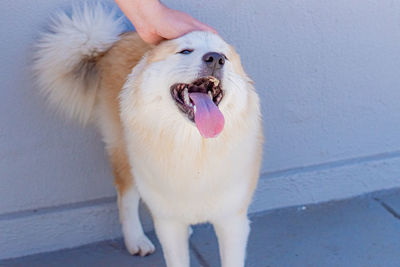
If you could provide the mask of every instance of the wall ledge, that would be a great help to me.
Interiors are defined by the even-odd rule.
[[[400,152],[394,152],[359,158],[270,173],[266,173],[261,176],[253,202],[250,208],[250,213],[292,206],[300,206],[349,198],[370,192],[400,187],[400,174],[398,170],[400,163]],[[116,199],[112,197],[80,203],[64,205],[40,209],[36,211],[25,211],[0,215],[0,259],[10,258],[74,247],[103,240],[121,237],[121,233],[117,210]],[[153,229],[151,219],[147,212],[142,208],[141,217],[146,231]]]

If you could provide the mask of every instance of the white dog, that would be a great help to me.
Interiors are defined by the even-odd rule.
[[[49,101],[71,117],[79,119],[83,123],[91,121],[97,125],[103,137],[115,177],[120,215],[126,247],[131,254],[146,255],[154,251],[154,246],[144,233],[138,216],[138,206],[140,196],[151,211],[157,235],[161,243],[167,265],[171,267],[189,267],[188,237],[190,225],[206,222],[212,223],[215,228],[219,243],[222,267],[244,266],[246,246],[249,230],[247,211],[258,179],[262,150],[262,127],[259,100],[251,81],[243,70],[240,60],[234,49],[217,35],[207,32],[193,32],[174,40],[165,41],[156,47],[145,44],[135,32],[122,33],[120,22],[99,6],[75,9],[71,17],[61,13],[54,19],[50,33],[44,34],[38,45],[34,67],[39,85]]]

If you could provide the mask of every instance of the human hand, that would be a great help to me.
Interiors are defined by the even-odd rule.
[[[184,12],[182,12],[168,8],[157,0],[116,0],[117,3],[126,16],[128,17],[135,27],[137,32],[144,41],[151,44],[157,44],[165,39],[174,39],[192,31],[210,31],[216,33],[216,30],[209,26],[200,22]]]

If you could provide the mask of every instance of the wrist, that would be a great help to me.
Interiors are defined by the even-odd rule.
[[[160,11],[163,6],[159,0],[114,0],[120,8],[133,24],[138,23],[142,24],[143,20],[145,20],[154,15],[160,12]]]
[[[160,14],[162,14],[162,11],[165,6],[163,6],[159,0],[133,0],[132,5],[130,9],[130,14],[129,19],[137,26],[136,24],[144,25],[146,24],[150,24],[159,18]]]

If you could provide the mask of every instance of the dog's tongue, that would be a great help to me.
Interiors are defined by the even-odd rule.
[[[224,116],[215,104],[210,98],[208,94],[200,93],[190,93],[189,96],[194,103],[196,107],[194,116],[196,125],[200,133],[203,137],[208,138],[216,137],[222,130],[224,126]]]

